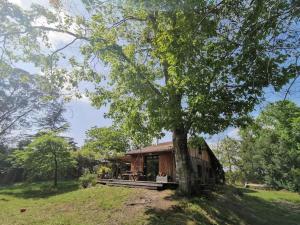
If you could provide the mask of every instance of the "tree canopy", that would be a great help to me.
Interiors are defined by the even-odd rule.
[[[56,187],[59,176],[63,174],[68,168],[75,166],[75,161],[71,156],[70,147],[64,138],[58,136],[54,133],[47,133],[41,135],[37,137],[23,150],[15,150],[11,156],[11,163],[16,167],[24,167],[29,178],[40,178],[38,179],[47,178],[52,178]]]
[[[128,150],[130,146],[128,137],[124,135],[124,133],[119,129],[112,127],[105,127],[97,128],[99,127],[94,127],[89,130],[86,133],[87,138],[86,138],[84,146],[82,147],[82,151],[88,150],[93,152],[97,154],[99,158],[106,158],[113,157],[118,155],[123,154]]]
[[[180,189],[189,194],[193,180],[189,180],[190,167],[187,151],[187,135],[201,133],[215,134],[232,125],[240,125],[247,121],[247,115],[262,99],[264,88],[271,86],[278,90],[292,78],[296,76],[298,65],[296,64],[299,52],[299,33],[293,29],[299,18],[296,2],[280,1],[228,1],[224,2],[196,1],[177,1],[176,4],[154,1],[148,3],[154,7],[145,7],[145,1],[127,1],[123,4],[110,4],[96,10],[90,22],[91,32],[91,42],[84,49],[84,54],[88,60],[95,55],[110,66],[109,79],[108,84],[99,81],[96,90],[91,96],[93,104],[100,107],[104,104],[110,104],[109,117],[133,134],[150,134],[157,137],[162,130],[172,131],[176,153],[176,167],[179,178]]]
[[[269,105],[262,112],[252,125],[242,130],[241,135],[242,139],[241,144],[241,157],[243,162],[240,166],[245,176],[246,180],[256,180],[265,182],[273,187],[291,189],[289,190],[299,191],[300,186],[300,132],[299,128],[300,116],[300,107],[295,104],[295,103],[287,101],[280,101]]]
[[[8,74],[1,73],[0,78],[0,139],[9,134],[11,130],[26,126],[29,121],[38,111],[45,102],[46,99],[42,100],[45,95],[41,90],[39,86],[38,81],[34,76],[29,74],[25,71],[18,69],[14,69]],[[2,66],[1,69],[5,69]]]

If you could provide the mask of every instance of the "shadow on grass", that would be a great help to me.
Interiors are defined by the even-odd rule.
[[[152,208],[148,209],[145,213],[149,216],[148,223],[152,225],[159,224],[192,224],[216,224],[220,225],[227,224],[247,224],[264,225],[268,224],[277,225],[300,225],[300,206],[296,204],[280,202],[267,201],[257,197],[248,194],[257,192],[250,189],[226,187],[215,192],[207,193],[188,199],[180,197],[176,195],[168,196],[166,200],[175,200],[179,202],[178,205],[165,210]]]
[[[55,195],[59,195],[65,193],[77,190],[79,187],[77,182],[75,181],[62,181],[64,182],[59,182],[57,187],[53,187],[51,182],[46,182],[26,183],[22,183],[9,186],[1,187],[0,190],[0,195],[5,195],[14,196],[14,197],[27,199],[28,198],[47,198]]]

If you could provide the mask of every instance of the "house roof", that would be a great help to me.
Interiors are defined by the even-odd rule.
[[[166,152],[170,152],[174,150],[172,142],[164,142],[166,143],[162,143],[155,145],[149,146],[139,149],[132,150],[126,153],[126,155],[130,155],[141,154],[149,153]]]

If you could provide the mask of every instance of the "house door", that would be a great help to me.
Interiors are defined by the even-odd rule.
[[[156,176],[158,175],[159,171],[159,156],[157,155],[147,155],[149,156],[145,156],[144,167],[145,177],[146,175],[147,180],[152,181],[156,181]]]

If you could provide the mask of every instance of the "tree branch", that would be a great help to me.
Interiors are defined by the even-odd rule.
[[[297,66],[299,57],[297,57],[296,62],[296,76],[295,77],[289,86],[285,94],[284,100],[286,100],[287,97],[290,92],[290,90],[296,81],[300,76],[300,72],[299,74],[298,71]]]
[[[9,129],[19,120],[25,116],[29,113],[33,111],[34,110],[32,107],[31,109],[27,111],[19,116],[7,126],[3,129],[0,131],[0,137],[5,134],[5,132]]]

